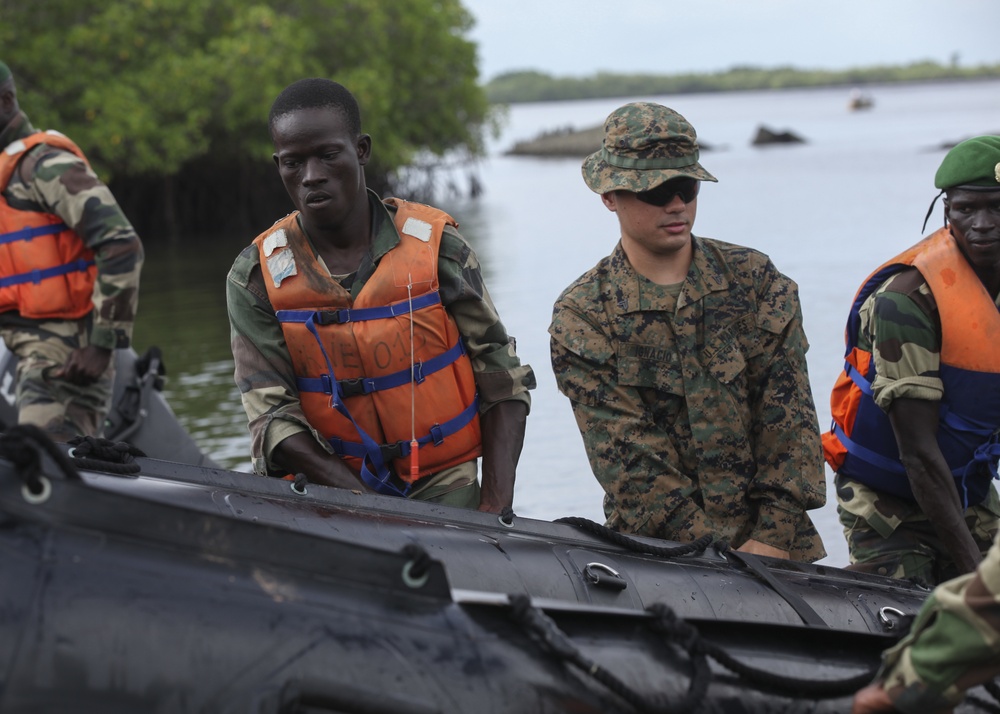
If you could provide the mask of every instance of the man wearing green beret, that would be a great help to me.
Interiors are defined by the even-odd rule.
[[[769,258],[756,250],[693,235],[700,183],[717,179],[700,165],[696,131],[682,115],[657,103],[637,102],[618,108],[606,119],[603,146],[583,163],[583,179],[617,218],[620,238],[613,252],[565,290],[555,304],[550,328],[552,365],[560,390],[570,399],[594,473],[604,489],[608,525],[620,531],[686,542],[709,534],[743,553],[814,562],[826,554],[808,511],[826,503],[819,430],[804,359],[807,347],[796,283],[778,271]]]
[[[833,428],[823,438],[826,460],[836,472],[838,511],[848,542],[852,569],[935,584],[975,570],[997,534],[1000,500],[991,482],[998,475],[1000,415],[1000,136],[980,136],[960,143],[947,153],[935,176],[935,185],[944,195],[944,226],[874,271],[859,289],[847,319],[845,365],[832,393]]]
[[[110,404],[114,371],[113,349],[129,347],[137,302],[143,248],[137,234],[105,184],[100,181],[77,145],[59,132],[36,130],[20,108],[14,78],[8,66],[0,61],[0,339],[18,357],[16,397],[19,423],[40,426],[56,440],[66,441],[76,436],[100,436]]]

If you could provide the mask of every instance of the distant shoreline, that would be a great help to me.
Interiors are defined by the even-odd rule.
[[[584,158],[601,146],[604,138],[603,124],[580,129],[570,126],[547,130],[530,139],[519,140],[502,153],[508,156],[526,156],[548,158]],[[870,96],[869,90],[878,85],[865,85],[864,95],[869,103],[859,108],[864,111],[877,111],[877,101]],[[966,137],[952,137],[941,141],[934,149],[947,150]],[[896,82],[884,84],[928,84],[941,82],[941,80],[913,80],[905,82]],[[852,95],[845,94],[844,112],[852,111],[849,105]],[[948,80],[965,82],[994,80],[998,78],[984,77],[970,80]],[[804,89],[837,87],[839,85],[818,85],[814,87],[803,87]],[[705,151],[712,151],[715,147],[703,144],[701,148]]]
[[[865,88],[881,85],[944,82],[959,82],[1000,79],[1000,64],[966,68],[924,62],[900,67],[874,67],[837,71],[815,70],[800,70],[788,67],[769,69],[738,67],[720,73],[675,75],[625,74],[600,73],[585,78],[555,77],[539,71],[510,72],[493,78],[484,87],[489,101],[494,104],[511,104],[659,95],[838,87]]]

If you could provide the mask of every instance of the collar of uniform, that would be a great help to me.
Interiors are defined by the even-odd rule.
[[[719,261],[717,254],[713,250],[708,250],[705,240],[692,236],[694,246],[692,263],[678,302],[678,308],[697,302],[713,292],[726,290],[729,286],[729,279],[724,266]]]
[[[692,262],[676,302],[672,296],[667,298],[660,295],[652,296],[650,291],[642,289],[643,283],[648,281],[637,273],[628,261],[620,242],[611,257],[609,281],[614,287],[614,298],[621,313],[643,310],[666,310],[671,312],[696,302],[713,292],[728,289],[729,281],[725,271],[713,253],[705,250],[704,240],[692,236],[694,248]]]
[[[393,215],[388,208],[374,191],[368,188],[368,197],[371,208],[371,255],[374,263],[377,264],[383,256],[399,244],[401,239],[394,222]]]

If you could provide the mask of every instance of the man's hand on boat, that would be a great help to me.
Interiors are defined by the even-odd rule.
[[[370,492],[357,475],[352,472],[340,458],[325,451],[308,432],[299,432],[281,441],[274,449],[272,459],[282,470],[292,474],[302,473],[306,475],[310,482],[328,486],[358,491]]]
[[[739,552],[743,552],[763,556],[784,559],[789,559],[789,551],[785,550],[752,539],[746,541],[743,545],[736,549]]]
[[[71,383],[80,386],[86,386],[94,383],[107,369],[112,356],[112,350],[92,345],[76,349],[71,352],[65,364],[52,372],[51,377],[65,379]]]
[[[876,682],[867,686],[856,693],[852,705],[851,714],[874,714],[880,712],[894,712],[898,711],[894,706],[888,695],[882,687],[880,683]]]

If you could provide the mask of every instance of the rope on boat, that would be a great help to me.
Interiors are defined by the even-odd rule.
[[[773,690],[798,697],[824,699],[852,695],[874,679],[877,667],[849,678],[832,680],[790,677],[749,666],[736,659],[721,647],[704,639],[696,628],[682,619],[665,603],[657,603],[646,610],[652,617],[652,629],[670,643],[683,649],[690,658],[692,668],[688,690],[680,700],[669,703],[658,697],[652,699],[642,695],[599,664],[587,658],[555,622],[540,609],[532,605],[527,594],[509,595],[512,618],[540,643],[543,648],[558,659],[571,664],[641,712],[693,712],[703,700],[712,677],[709,657],[736,675],[748,685],[761,690]]]
[[[713,540],[712,534],[706,534],[690,544],[668,547],[656,546],[644,543],[588,519],[580,517],[565,517],[554,521],[576,526],[632,551],[667,558],[678,557],[691,554],[703,554]],[[731,562],[736,561],[766,583],[791,606],[808,626],[828,626],[822,618],[797,594],[780,583],[754,556],[733,551],[725,540],[714,543],[717,552]]]
[[[653,711],[651,703],[621,680],[597,663],[585,657],[582,653],[546,614],[532,605],[529,597],[522,594],[511,594],[509,598],[512,619],[539,641],[543,648],[560,660],[570,663],[598,682],[639,711]]]
[[[703,554],[714,538],[711,534],[707,534],[688,544],[669,547],[657,546],[645,543],[620,533],[600,524],[588,519],[574,516],[556,519],[552,522],[573,525],[634,552],[648,554],[666,558],[677,557],[692,554]]]
[[[79,480],[80,476],[75,466],[52,440],[45,431],[35,425],[25,424],[12,427],[0,434],[0,456],[14,464],[26,487],[30,493],[38,494],[45,490],[46,482],[41,472],[41,457],[44,452],[58,465],[66,478]]]
[[[967,696],[966,702],[974,705],[987,712],[995,713],[1000,713],[1000,706],[996,705],[1000,702],[1000,685],[997,684],[997,680],[993,680],[982,685],[986,692],[992,696],[995,701],[991,702],[975,696]]]
[[[139,449],[123,441],[115,442],[106,439],[89,436],[77,436],[67,442],[73,447],[70,454],[76,464],[83,468],[118,474],[133,474],[141,471],[140,465],[134,461],[136,456],[144,457],[145,453]]]
[[[654,617],[652,627],[669,641],[682,641],[689,652],[696,651],[710,657],[748,683],[758,688],[776,690],[795,695],[804,695],[820,698],[830,698],[851,695],[874,679],[878,667],[849,678],[836,680],[790,677],[747,665],[734,658],[720,646],[703,639],[695,627],[686,622],[664,603],[655,603],[646,610]]]

